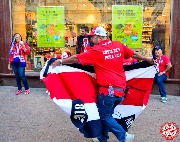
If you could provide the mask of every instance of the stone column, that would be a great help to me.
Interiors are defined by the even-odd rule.
[[[22,37],[25,42],[26,40],[26,29],[25,14],[25,7],[26,3],[25,0],[12,0],[12,19],[13,29],[12,33],[14,34],[15,33],[19,33]]]
[[[179,19],[180,13],[180,1],[178,0],[173,0],[172,13],[172,20],[171,25],[172,29],[171,36],[171,58],[172,66],[173,66],[170,73],[170,78],[173,79],[180,79],[180,17]]]
[[[10,14],[10,10],[9,1],[11,0],[1,0],[0,9],[0,22],[1,20],[0,27],[0,73],[8,73],[8,68],[7,70],[9,55],[9,51],[11,39],[11,27],[10,23],[11,19]]]

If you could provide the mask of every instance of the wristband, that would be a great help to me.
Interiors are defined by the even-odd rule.
[[[60,65],[62,65],[62,59],[58,60],[60,61]]]

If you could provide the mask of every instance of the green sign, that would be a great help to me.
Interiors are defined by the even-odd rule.
[[[56,7],[41,7],[37,8],[37,41],[38,47],[64,47],[64,8],[63,6],[60,6]]]
[[[112,8],[112,40],[117,41],[119,41],[131,48],[141,48],[142,46],[142,36],[143,18],[143,6],[131,5],[113,5]]]

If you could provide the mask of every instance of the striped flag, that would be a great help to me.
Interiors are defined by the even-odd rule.
[[[53,68],[49,65],[48,75],[44,79],[43,75],[46,65],[40,73],[40,77],[44,82],[46,86],[48,91],[50,92],[50,96],[57,105],[69,115],[72,122],[85,137],[90,138],[96,137],[101,135],[102,130],[102,126],[98,111],[96,104],[97,97],[98,91],[98,86],[96,81],[96,77],[93,66],[83,66],[79,64],[74,64],[70,65],[64,65]],[[137,117],[145,108],[148,102],[149,96],[151,92],[153,82],[156,71],[156,67],[146,62],[142,62],[135,65],[126,66],[125,69],[127,83],[128,89],[129,87],[129,92],[123,102],[116,107],[114,111],[113,117],[118,121],[127,132],[133,122]]]

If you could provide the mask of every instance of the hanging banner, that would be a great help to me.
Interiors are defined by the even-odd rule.
[[[63,6],[59,6],[57,7],[41,7],[37,8],[37,43],[38,47],[56,47],[56,48],[60,47],[64,47],[64,8]]]
[[[112,40],[115,41],[119,41],[125,44],[130,48],[141,48],[142,46],[142,36],[143,18],[143,6],[135,5],[113,5],[112,8]]]

